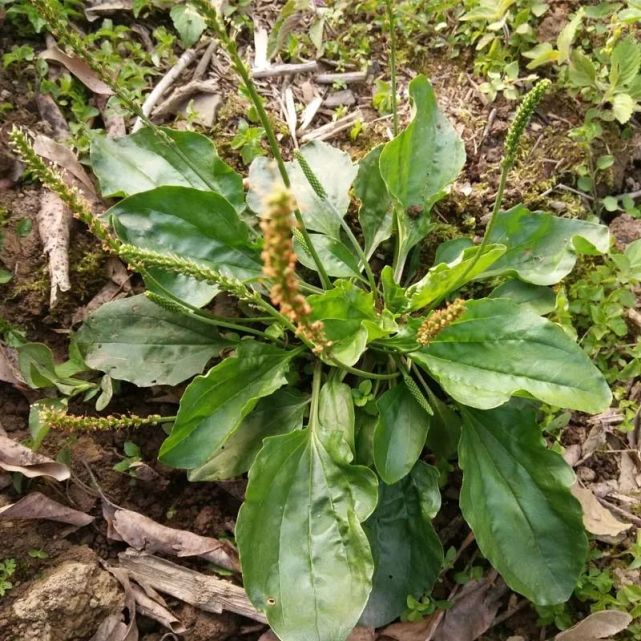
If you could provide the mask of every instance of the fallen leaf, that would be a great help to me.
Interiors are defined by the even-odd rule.
[[[186,630],[185,626],[181,622],[166,606],[164,600],[156,592],[153,598],[142,589],[135,584],[131,584],[132,591],[136,604],[137,612],[156,621],[166,628],[177,634],[184,634]]]
[[[379,639],[386,638],[392,639],[396,641],[424,641],[427,633],[431,628],[432,622],[431,616],[426,618],[417,622],[408,622],[394,623],[383,628],[380,632],[378,637]]]
[[[10,474],[4,473],[0,473],[0,491],[8,487],[12,484],[12,482]]]
[[[480,580],[468,582],[456,598],[451,608],[446,611],[442,621],[434,637],[435,641],[474,641],[490,628],[501,604],[501,599],[507,591],[505,583],[500,579],[496,579],[496,575],[492,574]]]
[[[347,641],[374,641],[376,636],[374,628],[369,627],[357,626],[352,631],[347,638]]]
[[[50,61],[54,61],[60,63],[89,89],[96,94],[109,95],[113,95],[112,89],[98,77],[96,73],[90,68],[88,64],[78,57],[73,57],[66,54],[56,46],[53,46],[40,53],[40,57]]]
[[[37,107],[42,120],[46,122],[51,127],[51,132],[56,140],[63,140],[69,136],[70,132],[68,124],[60,108],[51,95],[38,93],[35,98]]]
[[[591,490],[582,487],[576,483],[571,488],[572,493],[580,503],[583,511],[583,523],[586,530],[591,533],[600,536],[616,536],[629,529],[631,524],[623,523],[613,516],[611,512],[601,505]]]
[[[37,154],[54,163],[66,171],[75,178],[87,196],[93,199],[97,197],[96,191],[93,183],[85,170],[72,151],[67,147],[46,136],[39,134],[34,138],[33,147]]]
[[[125,593],[125,603],[122,612],[110,615],[105,618],[90,641],[138,641],[139,637],[136,616],[136,601],[128,573],[121,568],[112,567],[105,564],[105,568],[119,581],[123,588]],[[129,623],[124,623],[128,619]]]
[[[606,441],[606,430],[603,422],[597,421],[591,429],[585,441],[582,445],[582,461],[584,461],[588,458],[599,448],[605,445]]]
[[[180,557],[198,556],[227,569],[239,571],[240,567],[237,553],[235,549],[230,543],[212,538],[198,535],[189,531],[177,529],[162,525],[143,515],[133,511],[117,507],[103,500],[103,515],[108,525],[108,537],[114,540],[124,541],[137,550],[152,553],[159,552]]]
[[[615,610],[604,610],[593,613],[572,627],[556,635],[555,641],[595,641],[609,637],[627,629],[632,621],[632,617],[628,614],[624,612]]]
[[[621,493],[636,492],[639,488],[639,484],[637,479],[639,475],[637,466],[633,457],[628,452],[622,452],[619,462],[620,471],[618,479],[619,490]]]
[[[24,381],[19,369],[17,353],[15,349],[4,344],[0,344],[0,381],[8,383],[17,386],[24,386]]]
[[[33,492],[13,504],[0,508],[0,520],[49,520],[68,524],[80,527],[87,525],[93,521],[94,517],[59,503],[39,492]]]
[[[0,435],[0,468],[8,472],[19,472],[29,478],[34,478],[42,476],[48,476],[53,478],[58,481],[62,481],[67,480],[70,476],[70,470],[66,465],[54,461],[46,456],[39,454],[1,434]]]

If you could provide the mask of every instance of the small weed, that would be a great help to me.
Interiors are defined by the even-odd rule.
[[[10,590],[14,587],[10,580],[16,570],[16,562],[14,558],[11,558],[0,561],[0,597],[5,596],[9,590]]]

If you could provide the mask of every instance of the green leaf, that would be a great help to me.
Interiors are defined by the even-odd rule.
[[[422,279],[407,289],[407,295],[410,300],[410,310],[418,310],[445,296],[455,287],[462,286],[484,272],[500,258],[506,252],[506,246],[496,244],[487,246],[478,261],[474,262],[479,251],[480,247],[472,247],[464,249],[457,258],[450,262],[438,264],[431,268]]]
[[[288,433],[302,428],[304,412],[309,398],[294,388],[285,387],[265,398],[260,399],[251,413],[244,418],[238,428],[219,450],[204,464],[188,472],[189,481],[216,481],[238,477],[250,468],[265,438]]]
[[[326,235],[312,232],[309,237],[328,275],[333,277],[346,278],[356,277],[362,279],[359,268],[359,260],[351,248],[341,241]],[[301,244],[299,238],[294,238],[295,251],[300,263],[309,269],[317,271],[316,265],[311,255]]]
[[[5,284],[11,281],[13,276],[12,272],[2,268],[0,268],[0,284]]]
[[[187,387],[181,400],[177,417],[171,432],[160,448],[159,458],[165,465],[186,469],[192,469],[204,464],[236,431],[244,418],[253,410],[259,399],[270,395],[288,382],[285,377],[290,361],[296,353],[253,341],[244,341],[239,346],[234,357],[227,358],[204,375],[196,377]]]
[[[428,432],[426,443],[427,448],[444,461],[450,460],[457,451],[461,430],[461,418],[452,408],[429,391],[429,401],[433,414],[430,419],[430,428]]]
[[[150,128],[144,128],[133,134],[115,139],[104,136],[93,136],[91,147],[91,166],[99,181],[103,197],[126,196],[164,186],[181,186],[216,192],[225,197],[239,213],[246,209],[242,177],[219,158],[215,147],[209,138],[197,133],[176,131],[166,128],[160,128],[160,133]]]
[[[526,307],[536,314],[541,315],[547,314],[555,310],[556,302],[556,296],[553,290],[547,287],[535,285],[521,281],[517,279],[511,279],[506,281],[497,287],[489,294],[488,298],[506,298],[518,304]]]
[[[589,57],[577,50],[571,52],[568,76],[571,83],[578,87],[587,87],[596,86],[596,78],[597,74],[594,65]]]
[[[595,414],[608,408],[611,400],[611,393],[603,377],[580,347],[569,338],[557,325],[510,301],[502,299],[483,299],[467,302],[465,312],[436,336],[428,345],[412,353],[412,358],[438,380],[443,389],[458,402],[481,409],[489,409],[503,404],[514,394],[526,393],[549,404]]]
[[[584,13],[582,9],[579,9],[573,18],[562,29],[557,39],[557,46],[559,54],[559,62],[563,64],[570,61],[570,52],[571,46],[575,38],[582,21]]]
[[[399,483],[392,485],[379,484],[379,500],[376,510],[364,525],[371,546],[375,567],[372,590],[367,605],[358,624],[369,627],[380,627],[394,620],[406,609],[408,594],[418,598],[430,591],[437,577],[443,561],[443,549],[431,521],[440,508],[439,475],[437,469],[419,461],[409,475]]]
[[[376,476],[366,467],[349,465],[351,458],[347,444],[330,450],[311,429],[267,439],[250,471],[245,500],[238,517],[236,531],[245,588],[250,599],[257,609],[266,613],[270,626],[282,641],[344,641],[357,622],[366,604],[371,588],[373,562],[368,540],[360,523],[370,516],[377,504]]]
[[[323,321],[327,338],[332,342],[331,355],[346,365],[350,366],[356,363],[365,350],[367,342],[388,334],[396,328],[392,320],[377,314],[372,293],[368,293],[348,281],[337,281],[334,288],[323,293],[309,296],[308,300],[312,308],[311,319]]]
[[[489,242],[506,245],[508,251],[483,273],[483,278],[505,274],[516,274],[522,280],[539,285],[555,285],[573,270],[577,253],[604,253],[608,251],[611,237],[606,226],[575,219],[560,218],[551,214],[539,212],[530,212],[525,206],[519,205],[507,211],[499,213],[495,224],[489,237]]]
[[[523,52],[524,57],[531,59],[527,66],[528,69],[534,69],[550,62],[558,62],[559,58],[559,51],[555,50],[549,42],[546,42],[538,44],[530,50]]]
[[[379,417],[374,433],[373,454],[377,471],[386,484],[393,484],[405,477],[413,468],[421,453],[425,443],[430,424],[430,417],[407,387],[405,383],[401,382],[385,392],[377,401]]]
[[[636,102],[629,94],[621,93],[615,95],[612,101],[612,112],[617,121],[622,124],[627,123],[630,119],[636,108]]]
[[[362,201],[358,216],[365,242],[365,252],[369,259],[380,243],[389,238],[392,234],[393,216],[393,203],[379,169],[379,160],[384,145],[379,145],[367,154],[359,163],[358,172],[354,186],[355,195]]]
[[[633,81],[639,73],[641,66],[641,49],[634,36],[629,36],[618,43],[614,48],[611,55],[611,64],[609,76],[609,81],[614,89],[624,87]]]
[[[389,265],[385,265],[381,271],[380,277],[385,305],[391,312],[398,313],[408,309],[409,302],[405,288],[399,285],[394,281],[393,272],[393,268]]]
[[[106,214],[111,220],[120,239],[142,248],[194,259],[224,274],[243,279],[253,278],[261,274],[262,266],[258,250],[250,243],[248,226],[242,221],[234,208],[221,195],[186,187],[168,186],[130,196],[111,208]],[[216,286],[194,280],[190,277],[157,269],[149,269],[151,276],[178,297],[196,306],[205,305],[217,292]],[[153,280],[147,279],[148,288],[162,294],[163,290],[155,287]]]
[[[293,193],[307,229],[320,232],[335,239],[339,239],[340,220],[346,213],[350,203],[350,189],[357,173],[357,168],[352,162],[348,154],[324,142],[316,141],[303,146],[300,151],[315,175],[327,193],[328,199],[334,207],[334,211],[315,193],[297,161],[285,163]],[[273,162],[266,158],[255,158],[251,165],[248,178],[250,187],[247,196],[247,203],[254,212],[258,213],[262,211],[264,199],[277,185],[282,184],[280,177],[274,172]]]
[[[379,164],[380,172],[390,193],[399,205],[398,224],[401,264],[409,250],[421,240],[430,229],[430,219],[429,212],[433,204],[443,196],[445,188],[455,180],[466,160],[463,142],[447,119],[438,109],[435,96],[431,85],[425,76],[419,75],[410,82],[409,90],[414,109],[413,119],[406,129],[390,142],[386,143],[380,156]]]
[[[336,431],[347,442],[353,453],[355,448],[355,412],[351,388],[346,384],[341,382],[334,377],[323,385],[320,389],[318,414],[319,424],[319,433],[329,440]]]
[[[27,385],[33,389],[57,388],[63,395],[71,396],[93,388],[93,383],[74,377],[75,374],[87,371],[85,364],[77,361],[73,358],[61,364],[56,364],[51,349],[44,343],[23,343],[16,346],[18,354],[18,365],[21,373]]]
[[[128,381],[140,387],[155,385],[175,385],[202,371],[209,360],[220,353],[221,349],[234,343],[220,337],[212,327],[186,315],[169,311],[155,304],[142,295],[106,303],[91,314],[73,338],[73,344],[77,345],[87,365],[93,369],[107,373],[115,379]]]
[[[198,41],[206,27],[206,23],[204,19],[192,5],[188,4],[177,4],[172,7],[170,14],[174,27],[179,34],[182,42],[185,47],[190,47]]]
[[[581,508],[568,489],[574,481],[574,474],[562,457],[545,446],[531,410],[513,404],[488,412],[463,409],[464,426],[459,451],[459,460],[463,473],[460,503],[463,514],[473,531],[481,552],[501,574],[510,587],[538,605],[549,605],[564,602],[570,597],[583,568],[587,553],[587,539],[582,522]]]

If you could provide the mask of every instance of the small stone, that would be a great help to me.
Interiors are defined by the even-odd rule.
[[[589,482],[593,481],[596,477],[595,471],[590,468],[586,466],[579,466],[576,471],[577,476],[580,480],[585,482]]]

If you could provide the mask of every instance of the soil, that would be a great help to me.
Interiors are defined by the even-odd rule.
[[[101,515],[98,489],[112,502],[170,526],[220,538],[231,537],[245,482],[188,484],[184,474],[161,466],[155,458],[164,434],[159,426],[130,433],[106,433],[77,436],[49,434],[41,451],[53,458],[62,457],[71,466],[72,479],[63,485],[38,479],[0,490],[0,507],[17,501],[27,490],[36,490],[97,518],[91,525],[79,529],[46,521],[0,521],[0,560],[14,558],[18,568],[11,580],[14,586],[0,601],[0,638],[4,641],[82,641],[90,639],[105,617],[122,609],[122,590],[101,564],[115,561],[125,546],[108,538],[106,524]],[[7,115],[0,129],[0,207],[2,218],[0,262],[13,275],[0,300],[0,317],[24,329],[31,340],[45,342],[63,359],[74,312],[88,302],[108,279],[105,255],[80,224],[73,223],[70,260],[72,289],[50,310],[47,266],[36,226],[41,190],[25,178],[19,180],[15,160],[6,147],[7,133],[12,124],[46,132],[47,125],[40,118],[29,78],[6,73],[0,80],[0,99],[16,99],[16,108]],[[468,233],[482,232],[496,190],[503,139],[514,111],[514,104],[502,99],[490,105],[456,61],[434,59],[424,68],[434,83],[439,102],[467,144],[468,164],[449,196],[438,204],[435,217],[442,223],[442,239],[462,228]],[[506,206],[520,201],[533,208],[546,208],[562,213],[585,215],[583,202],[567,192],[553,191],[542,197],[549,183],[569,173],[582,152],[565,134],[582,119],[573,101],[551,95],[542,105],[524,145],[514,179],[506,195]],[[223,641],[237,638],[256,639],[264,629],[233,614],[208,614],[170,598],[167,605],[186,626],[185,641]],[[176,406],[165,399],[178,396],[173,389],[140,390],[125,384],[107,410],[112,413],[175,414]],[[0,382],[0,425],[16,441],[28,440],[29,403],[40,395]],[[618,168],[611,180],[617,190],[637,185],[641,175],[641,159],[630,153],[632,142],[613,148]],[[537,639],[536,615],[526,608],[483,638],[494,641],[519,633]],[[123,445],[129,439],[142,449],[142,458],[151,470],[146,481],[113,470],[123,458]],[[640,222],[621,215],[612,224],[613,233],[622,246],[641,236]],[[594,456],[590,465],[599,480],[615,479],[619,471],[611,458]],[[384,126],[374,127],[367,138],[352,144],[345,139],[334,141],[359,155],[386,131]],[[167,630],[150,619],[138,618],[142,641],[160,641]],[[559,3],[541,26],[547,37],[556,38],[560,15],[568,13],[567,3]],[[445,531],[454,519],[456,493],[452,491],[436,524]],[[579,422],[564,433],[564,444],[584,443],[589,428]],[[459,545],[467,533],[462,524],[448,534],[448,545]],[[219,127],[233,128],[240,113],[229,113]],[[23,236],[18,233],[23,220],[31,220],[31,232]],[[204,562],[192,561],[190,565],[204,573],[213,572]],[[0,29],[0,41],[4,46],[11,36]],[[423,261],[433,256],[434,245],[425,249]],[[365,98],[372,87],[364,87],[360,98]],[[86,404],[73,409],[87,413]],[[441,586],[445,598],[449,586]]]

